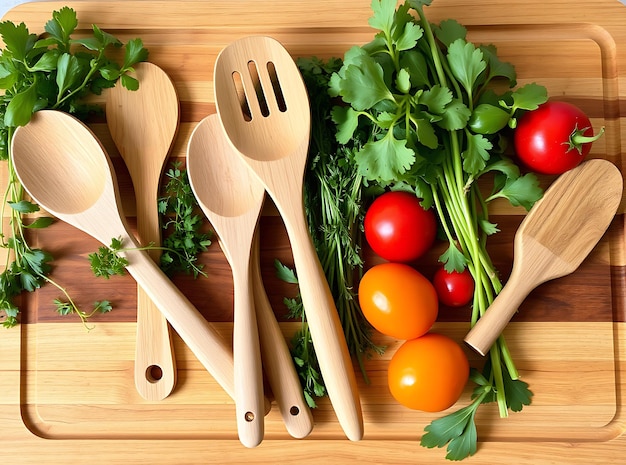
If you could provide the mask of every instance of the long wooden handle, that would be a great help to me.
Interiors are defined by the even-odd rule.
[[[264,434],[264,408],[263,381],[258,330],[254,304],[254,299],[249,267],[250,253],[245,253],[245,260],[240,260],[232,264],[234,287],[234,309],[233,344],[235,398],[239,439],[247,447],[255,447],[262,442]],[[235,251],[235,256],[244,255]]]
[[[312,414],[304,398],[303,390],[288,347],[266,293],[262,277],[260,263],[260,238],[257,230],[252,248],[251,263],[251,278],[260,339],[263,367],[287,430],[292,437],[303,438],[309,435],[313,428],[313,419]]]
[[[226,342],[206,320],[181,292],[149,257],[144,251],[136,250],[130,250],[124,254],[130,263],[126,266],[128,271],[149,296],[179,335],[202,364],[231,397],[235,400],[233,354]],[[134,240],[130,237],[122,238],[125,243],[133,244]]]
[[[363,418],[354,369],[334,300],[330,290],[309,233],[301,202],[286,202],[280,207],[291,244],[302,299],[311,335],[326,388],[339,422],[348,438],[354,442],[363,438]],[[293,211],[286,211],[289,207]]]
[[[146,399],[155,401],[163,399],[170,395],[176,384],[176,362],[172,337],[168,322],[156,305],[148,296],[142,287],[137,286],[137,326],[134,375],[136,388],[140,395]],[[150,187],[146,186],[137,194],[137,224],[139,240],[144,245],[152,243],[160,246],[161,242],[160,227],[156,200],[158,187],[158,178],[155,177],[155,185]],[[159,249],[153,249],[147,252],[154,262],[158,263],[161,255]]]
[[[530,292],[533,288],[526,285],[522,277],[515,267],[507,283],[489,307],[485,313],[468,333],[464,339],[467,344],[484,357],[511,319]]]

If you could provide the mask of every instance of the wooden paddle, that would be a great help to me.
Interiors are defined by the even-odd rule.
[[[586,162],[560,176],[545,193],[542,199],[536,203],[520,225],[514,240],[514,262],[512,272],[506,285],[485,313],[465,337],[465,342],[481,354],[485,355],[526,297],[534,288],[545,282],[574,272],[595,246],[608,228],[622,199],[623,182],[621,173],[616,166],[607,160],[595,159]]]

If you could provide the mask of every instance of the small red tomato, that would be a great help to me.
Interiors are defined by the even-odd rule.
[[[597,135],[593,136],[593,129],[589,119],[579,108],[569,103],[556,101],[550,101],[541,105],[535,110],[527,112],[519,119],[514,134],[514,144],[517,157],[529,168],[536,172],[544,174],[561,174],[579,165],[590,151],[592,143],[604,133],[604,127]]]
[[[436,236],[437,226],[436,218],[432,209],[425,210],[420,204],[420,200],[415,195],[408,192],[394,191],[385,193],[376,198],[367,211],[364,220],[364,231],[367,242],[375,253],[388,261],[404,263],[414,261],[423,255],[433,244]]]
[[[430,329],[436,320],[438,313],[438,306],[437,295],[433,285],[426,277],[409,265],[400,263],[382,263],[371,268],[364,274],[359,283],[358,298],[364,316],[373,327],[383,334],[399,339],[412,339],[423,335]]]
[[[436,290],[440,302],[446,306],[455,307],[460,307],[466,305],[472,300],[475,286],[473,278],[467,267],[461,272],[452,271],[450,274],[442,265],[435,273],[433,279],[433,284]]]

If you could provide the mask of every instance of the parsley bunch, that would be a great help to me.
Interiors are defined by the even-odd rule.
[[[91,314],[79,311],[65,290],[48,277],[52,256],[44,250],[31,247],[26,234],[28,229],[43,228],[53,223],[50,217],[42,217],[30,222],[25,215],[39,211],[39,206],[28,201],[11,164],[10,151],[12,137],[17,127],[26,125],[37,110],[54,109],[71,113],[78,116],[85,115],[90,108],[81,100],[88,94],[101,94],[103,89],[114,86],[118,80],[129,89],[138,89],[139,82],[127,74],[135,63],[146,60],[148,53],[140,39],[131,40],[125,46],[118,39],[93,25],[91,37],[71,38],[78,24],[76,13],[73,9],[65,7],[52,13],[52,19],[45,24],[45,35],[40,37],[29,31],[24,23],[16,24],[6,21],[0,23],[0,35],[5,46],[0,55],[0,88],[5,92],[0,98],[0,160],[7,161],[8,179],[0,208],[2,218],[9,218],[9,224],[0,223],[0,247],[6,250],[6,262],[0,277],[0,317],[4,316],[3,326],[10,327],[17,324],[19,309],[13,300],[24,291],[34,291],[46,282],[53,284],[64,294],[65,301],[57,300],[57,311],[62,314],[77,313],[83,320]],[[108,49],[124,47],[124,58],[121,66],[106,56]],[[110,311],[110,304],[95,303],[94,310],[100,312]]]
[[[533,83],[517,88],[515,69],[511,64],[500,61],[493,45],[477,46],[466,39],[466,29],[455,20],[446,20],[437,25],[429,23],[423,11],[432,0],[407,0],[398,7],[396,0],[373,0],[370,26],[379,31],[370,43],[352,48],[345,54],[342,67],[330,78],[330,96],[341,98],[347,104],[333,108],[332,117],[337,125],[337,140],[343,144],[349,143],[357,134],[367,133],[366,141],[355,153],[354,161],[366,183],[389,189],[410,190],[422,199],[424,208],[435,208],[449,245],[440,260],[448,271],[470,269],[476,285],[471,326],[484,312],[503,287],[486,249],[487,237],[498,232],[497,225],[490,221],[488,207],[495,198],[507,198],[512,205],[529,209],[542,195],[537,178],[531,173],[523,175],[505,152],[506,128],[514,128],[520,112],[534,109],[547,100],[546,88]],[[482,374],[473,371],[472,379],[478,384],[472,404],[458,412],[436,420],[426,428],[421,444],[428,447],[448,445],[447,459],[459,460],[476,452],[476,430],[473,416],[480,404],[496,401],[502,418],[528,404],[532,395],[527,384],[520,380],[504,338],[500,337],[491,350]],[[478,184],[478,179],[491,180],[491,191],[485,194]]]

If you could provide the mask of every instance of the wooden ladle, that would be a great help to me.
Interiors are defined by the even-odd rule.
[[[514,240],[514,264],[509,280],[485,313],[465,337],[465,342],[482,355],[486,354],[528,294],[536,287],[542,283],[574,272],[599,241],[609,226],[621,201],[623,185],[622,176],[618,168],[610,162],[602,159],[592,159],[560,176],[545,193],[542,199],[536,203],[521,223]]]
[[[265,195],[265,188],[244,163],[226,138],[216,114],[203,119],[194,129],[189,142],[187,154],[187,167],[191,186],[202,209],[219,236],[221,246],[232,268],[234,282],[235,312],[234,339],[235,387],[243,392],[240,398],[245,402],[248,397],[245,393],[251,389],[260,389],[256,361],[251,359],[251,368],[239,363],[239,357],[243,356],[244,362],[253,351],[251,344],[260,342],[262,363],[271,388],[288,431],[293,437],[302,438],[308,435],[314,426],[312,416],[304,398],[302,388],[285,340],[266,295],[260,271],[259,238],[255,231]],[[238,416],[238,422],[245,418],[246,403],[242,403]],[[259,336],[245,333],[254,331],[258,325]],[[256,315],[256,324],[246,320]],[[240,314],[241,309],[249,315]],[[244,432],[248,424],[243,423]]]
[[[138,90],[130,91],[119,85],[107,91],[106,112],[107,123],[112,137],[129,171],[135,190],[138,238],[143,245],[154,244],[159,246],[161,242],[161,231],[157,201],[162,172],[176,134],[179,122],[179,103],[175,87],[167,74],[155,64],[144,62],[133,66],[140,85]],[[165,318],[142,288],[137,288],[137,325],[135,367],[135,385],[141,396],[149,400],[162,400],[172,392],[176,383],[176,367],[174,349],[169,326]],[[148,251],[152,259],[158,264],[161,253],[157,248]]]
[[[290,240],[303,303],[313,342],[326,388],[339,422],[348,438],[359,441],[363,435],[363,419],[354,369],[334,301],[311,239],[306,222],[303,201],[303,180],[309,146],[310,126],[310,109],[305,85],[294,61],[281,44],[272,38],[256,36],[237,40],[221,51],[215,63],[214,80],[216,105],[226,134],[251,170],[257,175],[274,201],[282,217]]]
[[[143,250],[136,250],[140,246],[131,234],[121,213],[121,203],[112,165],[103,147],[87,126],[69,114],[52,110],[43,110],[36,113],[28,125],[16,129],[12,143],[12,160],[17,175],[24,188],[35,201],[51,214],[83,231],[108,246],[113,238],[119,238],[127,251],[122,253],[129,263],[127,269],[152,300],[198,359],[230,396],[234,398],[233,378],[234,374],[232,351],[224,340]]]

